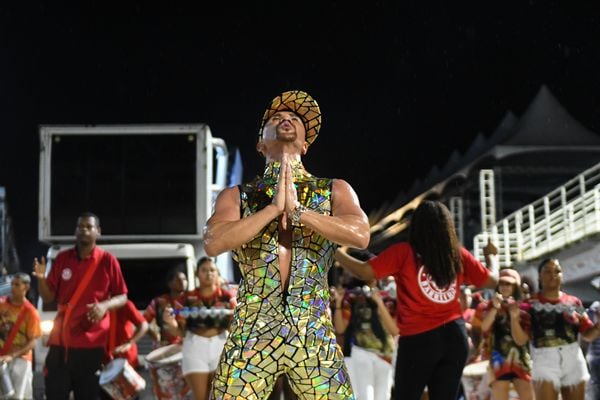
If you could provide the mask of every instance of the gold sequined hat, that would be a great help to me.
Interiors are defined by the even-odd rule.
[[[279,111],[292,111],[302,119],[306,133],[305,140],[309,145],[313,143],[319,132],[321,125],[321,112],[317,103],[308,93],[297,90],[285,92],[279,95],[272,100],[264,113],[259,130],[259,140],[262,136],[262,131],[267,120],[274,114]]]

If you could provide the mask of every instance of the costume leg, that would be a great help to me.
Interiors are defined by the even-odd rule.
[[[283,341],[278,337],[275,341],[254,339],[254,346],[247,348],[242,351],[243,347],[234,345],[230,338],[226,344],[216,371],[212,389],[212,399],[217,400],[241,399],[250,400],[258,400],[267,399],[272,390],[279,375],[281,375],[279,360],[283,356],[282,343],[277,348],[273,346]]]
[[[322,344],[318,346],[313,346],[306,349],[289,347],[294,349],[288,353],[292,356],[288,359],[289,367],[287,373],[291,387],[300,399],[312,400],[317,399],[335,399],[344,400],[355,399],[346,367],[343,360],[343,354],[335,343]]]

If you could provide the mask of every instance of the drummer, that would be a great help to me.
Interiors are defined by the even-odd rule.
[[[173,309],[167,308],[163,315],[165,325],[172,335],[179,335],[184,337],[182,348],[183,357],[182,362],[182,370],[184,377],[196,400],[209,398],[210,384],[214,375],[227,336],[227,332],[236,303],[235,298],[229,291],[222,288],[217,267],[210,257],[202,257],[197,264],[196,275],[199,281],[199,288],[186,293],[182,298],[182,307]]]
[[[182,337],[173,335],[165,328],[162,316],[164,309],[168,307],[177,309],[183,307],[181,299],[184,295],[188,285],[186,274],[181,267],[174,267],[167,272],[166,281],[167,292],[156,297],[152,300],[144,311],[143,315],[147,322],[151,324],[147,332],[149,336],[153,339],[153,347],[156,348],[173,344],[182,344]],[[157,329],[153,329],[155,325]]]

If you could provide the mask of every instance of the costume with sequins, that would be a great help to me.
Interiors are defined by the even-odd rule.
[[[213,396],[217,399],[263,399],[268,397],[279,375],[286,374],[293,389],[301,399],[354,399],[341,351],[336,341],[334,331],[328,311],[329,299],[328,271],[332,265],[336,245],[303,225],[293,225],[289,279],[287,290],[283,288],[279,266],[278,220],[273,220],[250,241],[234,251],[234,257],[241,267],[242,279],[238,294],[238,303],[231,326],[231,331],[223,352],[213,385]],[[298,160],[292,164],[294,182],[300,203],[312,211],[327,215],[331,214],[332,179],[315,178],[305,170]],[[264,175],[247,184],[240,186],[241,213],[242,219],[271,204],[279,173],[280,163],[271,163],[266,166]]]

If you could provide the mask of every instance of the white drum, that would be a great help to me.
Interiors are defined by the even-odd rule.
[[[185,381],[183,377],[181,366],[182,358],[181,345],[175,344],[171,344],[157,349],[148,354],[145,358],[147,367],[150,373],[154,396],[159,400],[178,400],[191,398],[192,393]]]
[[[101,373],[99,383],[103,390],[110,395],[113,400],[129,400],[134,398],[142,391],[146,388],[146,382],[124,358],[116,358],[107,364]]]

